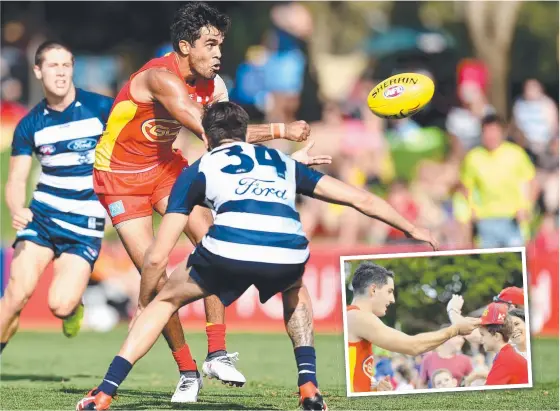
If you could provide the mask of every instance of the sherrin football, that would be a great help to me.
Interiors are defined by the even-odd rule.
[[[388,78],[375,86],[368,95],[367,103],[371,111],[379,117],[390,119],[400,119],[408,117],[418,112],[428,104],[434,95],[435,87],[434,83],[430,78],[425,75],[414,73],[401,73]]]

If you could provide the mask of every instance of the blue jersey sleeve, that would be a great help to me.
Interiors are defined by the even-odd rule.
[[[318,171],[304,165],[296,161],[296,167],[295,171],[296,177],[296,193],[312,197],[315,188],[318,182],[323,176],[324,174]]]
[[[29,126],[27,117],[24,117],[18,124],[14,132],[12,143],[12,156],[26,155],[31,156],[34,151],[34,144],[33,133]]]
[[[189,215],[195,206],[204,204],[206,188],[206,181],[204,173],[199,171],[200,160],[190,166],[185,168],[175,182],[170,195],[167,208],[166,213],[177,213]]]

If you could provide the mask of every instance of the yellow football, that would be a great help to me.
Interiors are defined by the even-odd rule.
[[[371,91],[368,96],[367,103],[371,111],[379,117],[391,119],[400,119],[408,117],[416,113],[427,105],[433,97],[435,89],[434,83],[430,78],[425,75],[414,73],[402,73],[390,77],[376,85]]]

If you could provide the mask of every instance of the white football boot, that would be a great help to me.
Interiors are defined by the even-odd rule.
[[[196,377],[187,377],[181,373],[180,378],[175,391],[171,399],[171,403],[193,403],[197,402],[199,392],[203,385],[203,381],[201,376]]]
[[[203,375],[213,379],[217,379],[221,381],[225,384],[232,386],[242,387],[246,381],[245,377],[236,369],[234,364],[238,359],[238,353],[227,354],[207,360],[203,363],[202,370]]]

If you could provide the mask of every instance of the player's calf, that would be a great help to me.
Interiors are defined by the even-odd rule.
[[[304,410],[326,410],[327,407],[318,388],[318,384],[316,374],[316,355],[314,347],[313,324],[313,316],[310,297],[306,288],[300,279],[288,289],[283,292],[284,318],[286,329],[294,347],[294,352],[298,370],[298,384],[300,395],[300,404]]]

